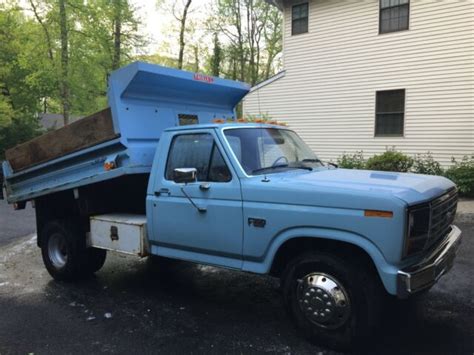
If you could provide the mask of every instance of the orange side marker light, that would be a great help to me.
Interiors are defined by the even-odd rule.
[[[391,211],[370,210],[365,210],[364,212],[364,216],[367,217],[374,217],[389,218],[393,218],[393,212]]]

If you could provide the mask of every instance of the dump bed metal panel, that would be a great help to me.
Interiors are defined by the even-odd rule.
[[[25,169],[72,153],[113,139],[120,136],[114,130],[110,108],[101,111],[72,123],[55,131],[51,131],[30,141],[19,145],[6,151],[6,159],[9,163],[13,171],[17,172]]]
[[[2,167],[5,177],[7,197],[9,202],[17,202],[114,178],[125,174],[146,173],[150,172],[155,152],[163,129],[184,124],[180,117],[193,117],[195,123],[210,123],[214,118],[235,119],[235,106],[249,90],[249,85],[242,83],[163,67],[140,62],[135,62],[112,73],[109,79],[108,99],[112,116],[113,132],[109,127],[99,135],[103,140],[96,137],[91,139],[76,137],[76,142],[67,148],[65,142],[63,154],[56,152],[43,152],[38,159],[25,156],[23,162],[17,161],[18,157],[10,156],[11,161],[6,161]],[[53,133],[45,138],[40,139],[44,144],[28,143],[28,149],[18,149],[15,151],[31,152],[32,147],[43,147],[57,136]],[[113,162],[116,167],[112,170],[104,169],[104,162]],[[74,130],[66,129],[70,135]],[[86,130],[95,131],[91,126]]]

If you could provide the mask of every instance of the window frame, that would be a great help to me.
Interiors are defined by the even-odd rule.
[[[194,125],[199,124],[199,117],[197,114],[183,113],[179,113],[177,114],[177,118],[178,120],[177,125],[181,127],[186,126],[190,126]],[[191,119],[196,121],[192,123],[190,123],[182,124],[182,120],[188,120]]]
[[[379,27],[378,34],[380,35],[394,33],[400,32],[407,31],[410,29],[410,23],[411,15],[410,17],[411,7],[411,1],[409,0],[407,4],[398,5],[391,6],[383,8],[382,7],[382,1],[384,0],[379,0]],[[407,23],[407,27],[402,29],[392,30],[386,31],[382,31],[382,10],[391,9],[397,7],[405,6],[406,5],[408,8]]]
[[[374,133],[374,138],[405,138],[406,112],[406,104],[407,90],[404,88],[400,89],[391,89],[375,90],[375,108]],[[377,99],[378,93],[397,92],[402,90],[403,94],[403,112],[383,112],[379,112],[377,108]],[[377,123],[378,115],[389,114],[399,114],[401,113],[403,116],[402,130],[401,134],[377,134]]]
[[[227,181],[212,181],[206,180],[204,181],[196,180],[197,183],[230,183],[234,180],[234,175],[231,168],[229,163],[226,159],[224,154],[218,144],[218,141],[214,135],[210,132],[202,131],[196,132],[178,133],[172,136],[170,140],[168,152],[165,165],[163,171],[163,176],[164,180],[170,182],[174,183],[173,179],[168,179],[167,175],[170,158],[174,143],[177,138],[182,136],[193,135],[208,135],[212,138],[213,142],[209,159],[209,167],[206,175],[206,179],[209,179],[210,166],[214,156],[216,148],[221,155],[221,156],[224,163],[228,170],[231,178]],[[192,166],[187,168],[193,168]]]
[[[291,6],[291,36],[295,36],[304,34],[309,33],[309,2],[308,1],[295,4]],[[294,8],[301,6],[306,6],[307,14],[307,16],[296,19],[295,20],[293,16]],[[301,19],[306,19],[306,30],[305,32],[301,32],[295,33],[294,28],[294,22],[298,20],[303,20]]]

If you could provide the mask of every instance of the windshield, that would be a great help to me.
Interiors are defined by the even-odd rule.
[[[225,130],[225,135],[235,155],[239,161],[242,167],[248,175],[255,175],[284,170],[293,169],[304,169],[311,170],[316,166],[320,166],[323,164],[312,151],[296,133],[287,129],[267,128],[247,128],[229,129]]]

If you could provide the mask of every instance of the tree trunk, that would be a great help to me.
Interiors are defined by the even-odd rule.
[[[46,40],[48,48],[47,47],[48,52],[48,56],[51,61],[54,59],[53,54],[52,43],[50,35],[47,27],[43,21],[39,14],[36,6],[33,0],[29,1],[33,11],[35,17],[42,28],[45,35]]]
[[[195,56],[194,65],[194,70],[195,72],[199,72],[200,68],[199,55],[199,49],[198,45],[195,45],[194,48],[194,58]]]
[[[214,34],[213,55],[211,59],[211,71],[213,76],[219,76],[220,74],[221,51],[219,40],[217,32]]]
[[[68,79],[68,61],[69,57],[68,48],[68,37],[67,18],[65,2],[67,0],[59,0],[60,33],[61,51],[61,71],[60,88],[60,92],[63,115],[64,124],[65,126],[69,124],[70,106],[70,91]]]
[[[178,68],[181,69],[183,68],[183,60],[185,44],[184,38],[186,23],[187,14],[192,1],[193,0],[187,0],[187,1],[183,10],[183,13],[180,21],[181,23],[180,30],[179,45],[180,45],[178,61]]]
[[[239,52],[240,68],[240,81],[244,82],[245,80],[245,63],[244,42],[242,30],[241,6],[241,4],[240,0],[237,0],[236,5],[236,12],[237,10],[236,19],[236,26],[238,37],[238,48]]]
[[[114,0],[114,33],[113,37],[114,39],[114,48],[112,66],[112,70],[116,70],[120,67],[121,53],[121,38],[122,32],[121,34],[122,20],[122,5],[121,0]]]

